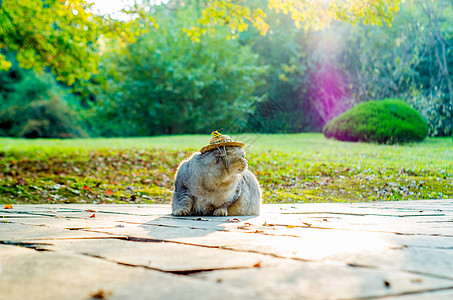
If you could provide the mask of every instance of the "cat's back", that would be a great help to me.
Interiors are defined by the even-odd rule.
[[[261,198],[261,192],[258,181],[256,177],[251,171],[247,169],[247,170],[242,173],[243,180],[243,184],[245,191],[243,192],[248,192],[250,196],[255,197],[253,198],[257,197]]]
[[[196,153],[189,158],[181,162],[177,170],[176,175],[176,180],[185,182],[187,181],[199,172],[199,161],[198,163],[199,158],[199,154],[197,153]]]

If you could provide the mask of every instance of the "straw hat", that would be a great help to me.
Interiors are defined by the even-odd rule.
[[[244,143],[237,141],[236,142],[232,140],[229,136],[220,134],[216,131],[215,131],[210,134],[213,136],[210,141],[209,145],[202,147],[200,151],[202,154],[206,152],[216,148],[220,146],[229,146],[244,147],[245,145]]]

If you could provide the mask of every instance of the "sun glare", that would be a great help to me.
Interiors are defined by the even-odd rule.
[[[136,3],[140,5],[143,1],[131,0],[87,0],[88,3],[93,3],[92,10],[95,13],[101,15],[108,15],[115,19],[122,20],[129,20],[131,17],[121,11],[124,9],[127,9],[134,6]],[[169,0],[152,0],[148,2],[151,6],[155,5],[167,4]]]

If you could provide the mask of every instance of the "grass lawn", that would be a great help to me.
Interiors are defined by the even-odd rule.
[[[325,139],[322,134],[246,134],[232,137],[246,143],[250,168],[257,176],[263,188],[265,203],[338,202],[445,198],[453,198],[453,143],[451,138],[430,138],[419,144],[395,145],[384,145],[341,142]],[[179,162],[209,142],[210,135],[182,135],[144,138],[83,139],[61,140],[33,140],[0,138],[0,203],[153,203],[170,203],[174,174]]]

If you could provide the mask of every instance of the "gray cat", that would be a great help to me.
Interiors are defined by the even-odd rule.
[[[248,163],[245,157],[245,152],[241,147],[229,146],[221,146],[203,153],[196,153],[190,158],[182,162],[178,168],[175,180],[175,190],[173,194],[172,205],[172,214],[177,216],[186,215],[207,215],[222,216],[259,215],[261,199],[261,191],[256,177],[247,169]]]

